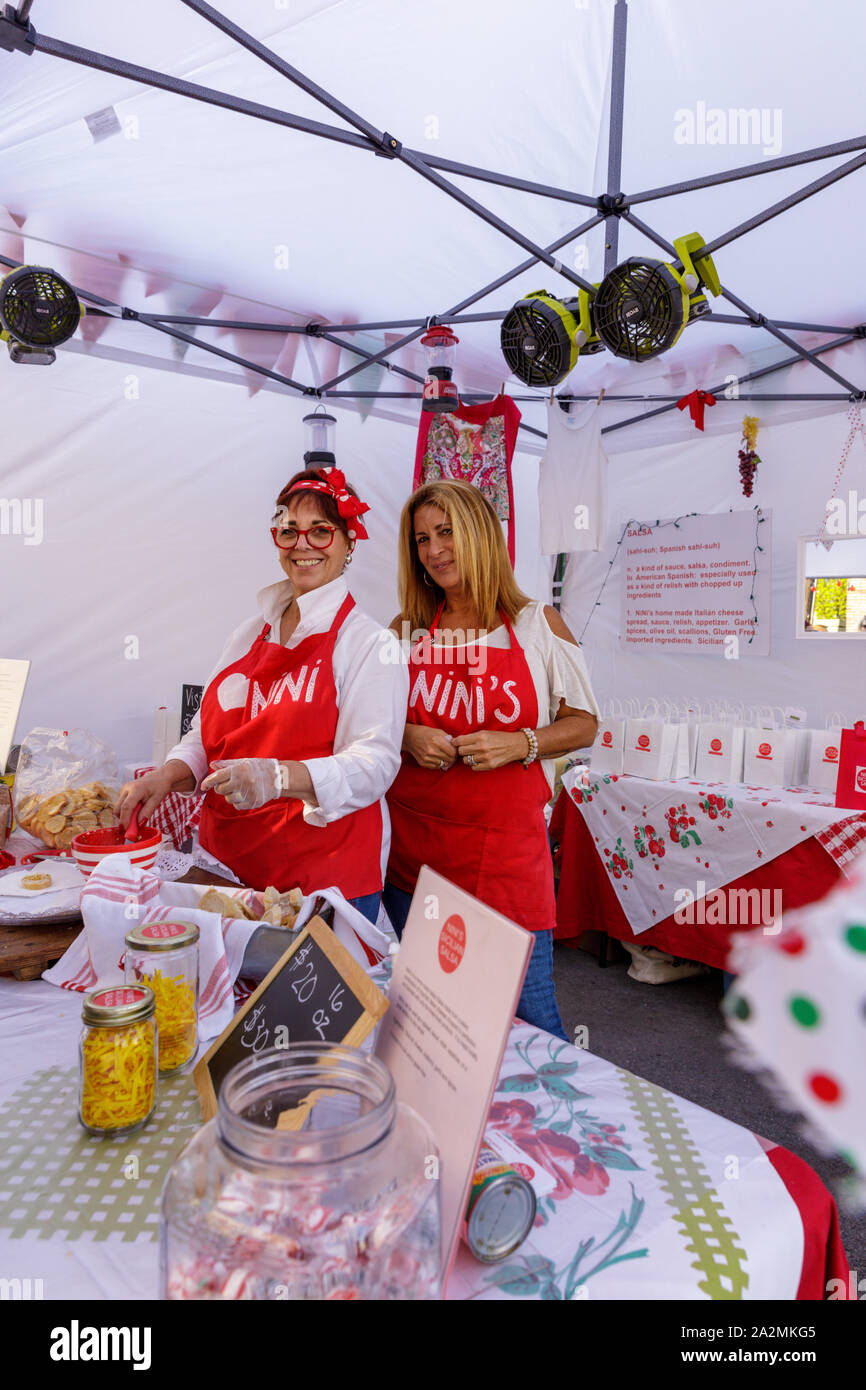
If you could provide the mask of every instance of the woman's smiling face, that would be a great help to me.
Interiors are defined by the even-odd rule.
[[[460,589],[461,578],[455,557],[454,537],[449,517],[439,508],[428,503],[417,508],[414,517],[414,534],[420,561],[432,580],[444,590]]]
[[[320,549],[310,544],[308,535],[299,535],[293,549],[279,549],[280,564],[292,584],[295,595],[312,591],[338,577],[342,571],[350,548],[349,540],[343,531],[335,528],[328,548]],[[279,525],[281,529],[293,528],[306,531],[317,526],[333,529],[333,524],[325,517],[315,492],[301,491],[290,496],[279,512]]]

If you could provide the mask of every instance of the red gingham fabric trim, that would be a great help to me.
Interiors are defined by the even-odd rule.
[[[866,815],[859,813],[847,818],[816,834],[816,838],[822,846],[840,866],[853,860],[862,849],[866,836]]]
[[[199,822],[204,802],[204,796],[188,797],[172,792],[167,795],[161,804],[149,819],[150,823],[171,839],[175,849],[179,850],[185,841],[189,839]]]

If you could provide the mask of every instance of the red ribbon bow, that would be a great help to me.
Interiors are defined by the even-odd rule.
[[[369,504],[364,503],[350,493],[347,488],[344,474],[337,467],[325,466],[320,471],[328,477],[318,480],[306,480],[293,487],[290,495],[303,490],[310,490],[330,495],[335,499],[340,517],[347,521],[348,536],[352,540],[368,538],[368,534],[359,516],[370,509]]]
[[[682,410],[688,405],[691,418],[697,429],[704,431],[704,406],[714,406],[717,400],[711,393],[701,390],[693,390],[690,394],[680,399],[677,403],[677,409]]]

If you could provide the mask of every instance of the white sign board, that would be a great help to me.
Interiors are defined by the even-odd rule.
[[[505,918],[424,865],[420,873],[394,967],[389,994],[389,1010],[382,1022],[376,1052],[392,1073],[399,1100],[411,1106],[427,1121],[439,1148],[442,1269],[445,1282],[455,1255],[478,1153],[533,944],[533,934]]]
[[[4,772],[14,737],[16,725],[31,664],[29,660],[6,659],[0,658],[0,776]]]
[[[621,546],[622,572],[622,642],[629,646],[699,654],[768,655],[769,647],[770,514],[765,510],[749,510],[681,517],[677,523],[630,523]]]

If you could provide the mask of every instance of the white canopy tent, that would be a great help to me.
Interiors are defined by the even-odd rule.
[[[352,126],[181,1],[34,0],[27,16],[38,36],[35,51],[0,53],[4,116],[0,145],[0,251],[10,263],[50,264],[82,291],[141,314],[243,322],[395,325],[327,337],[165,324],[301,385],[319,388],[359,363],[342,341],[375,355],[433,315],[440,318],[531,258],[525,244],[556,248],[564,272],[536,263],[469,305],[465,313],[498,314],[534,288],[566,296],[605,273],[605,241],[617,229],[616,256],[668,256],[628,218],[611,218],[577,235],[607,187],[615,0],[547,0],[547,4],[399,4],[394,0],[224,0],[220,12],[405,149],[581,196],[579,203],[441,169],[436,173],[521,234],[522,246],[399,159],[180,94],[44,51],[67,44],[349,132]],[[277,490],[301,461],[303,417],[314,398],[143,322],[89,315],[50,369],[26,371],[0,362],[0,398],[7,430],[2,497],[42,502],[43,535],[1,534],[5,654],[34,660],[20,726],[85,724],[126,757],[146,757],[153,708],[177,705],[181,682],[203,681],[230,627],[252,611],[254,590],[275,575],[264,528]],[[713,316],[688,327],[672,351],[641,367],[602,353],[580,362],[559,393],[594,397],[604,385],[606,425],[653,412],[660,402],[614,401],[616,395],[678,397],[739,378],[739,396],[709,410],[703,436],[676,407],[605,434],[610,459],[608,550],[572,563],[562,604],[572,629],[582,631],[626,518],[759,504],[774,513],[771,655],[741,663],[694,656],[639,657],[619,645],[615,575],[584,636],[597,694],[713,694],[806,706],[813,719],[862,699],[863,651],[831,639],[817,663],[811,644],[795,641],[796,539],[820,528],[848,425],[849,386],[866,390],[866,349],[856,329],[866,317],[857,257],[866,196],[866,169],[853,170],[716,251],[720,279],[753,314],[814,327],[779,331],[820,356],[835,379],[731,303],[712,300]],[[860,74],[845,58],[863,47],[866,18],[857,0],[830,0],[824,5],[736,0],[719,11],[679,0],[628,5],[620,187],[629,195],[848,141],[834,156],[633,203],[629,212],[665,242],[696,229],[710,241],[865,154]],[[394,528],[411,483],[419,399],[330,395],[340,464],[373,508],[370,544],[359,548],[351,579],[359,601],[384,622],[396,611]],[[551,561],[539,555],[536,486],[548,397],[509,378],[525,422],[514,463],[518,581],[537,597],[549,592]],[[456,375],[461,394],[495,394],[507,372],[496,319],[454,324],[461,340]],[[390,357],[405,375],[370,366],[333,389],[417,394],[423,363],[416,339]],[[761,417],[758,484],[749,503],[739,493],[737,442],[744,412]],[[842,484],[866,486],[866,461],[857,442]],[[793,358],[795,365],[747,383],[748,374]]]

